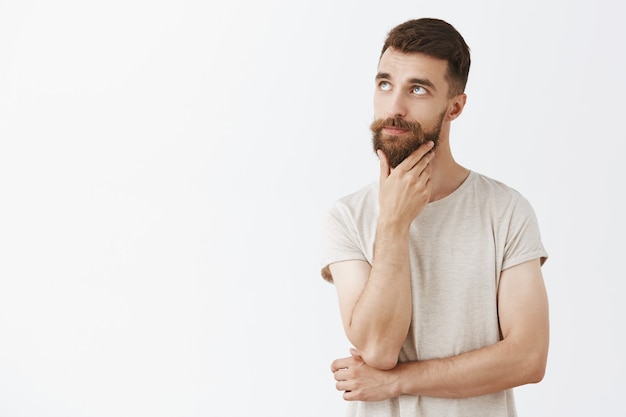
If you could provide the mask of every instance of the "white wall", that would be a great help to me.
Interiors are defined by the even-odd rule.
[[[333,359],[347,354],[349,346],[341,331],[334,288],[319,277],[319,216],[332,200],[376,178],[378,166],[370,147],[371,95],[378,54],[387,30],[406,19],[427,16],[445,18],[462,32],[473,52],[466,112],[453,124],[452,145],[458,160],[468,167],[501,180],[523,192],[534,205],[551,258],[543,268],[551,302],[552,341],[548,372],[542,384],[517,389],[520,416],[561,416],[618,415],[625,389],[623,271],[625,221],[623,99],[626,92],[624,8],[609,0],[569,2],[532,0],[510,5],[495,1],[253,1],[131,1],[86,2],[0,1],[0,415],[4,417],[277,416],[342,416],[344,406],[328,368]]]

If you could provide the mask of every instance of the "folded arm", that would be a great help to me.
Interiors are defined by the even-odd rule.
[[[498,309],[503,339],[492,345],[453,357],[398,364],[393,370],[385,371],[370,368],[355,351],[352,357],[339,359],[333,362],[332,367],[337,383],[337,389],[343,391],[345,400],[379,400],[396,397],[403,394],[450,398],[461,398],[488,394],[526,384],[539,382],[544,376],[548,353],[549,331],[548,302],[538,258],[502,271],[499,288]]]
[[[364,261],[346,261],[332,264],[330,268],[337,291],[344,330],[349,340],[360,352],[364,361],[374,368],[383,369],[392,369],[397,363],[399,352],[406,338],[411,320],[412,303],[408,253],[408,237],[383,239],[386,241],[376,246],[373,267]],[[377,243],[383,241],[382,237],[377,237]]]

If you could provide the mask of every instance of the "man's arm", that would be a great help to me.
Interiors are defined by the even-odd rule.
[[[539,260],[537,259],[510,268],[502,272],[499,286],[498,307],[503,340],[493,345],[453,357],[398,364],[393,370],[382,371],[371,368],[354,352],[352,357],[335,360],[331,367],[337,381],[337,390],[345,391],[344,399],[371,401],[393,398],[403,394],[450,398],[462,398],[487,394],[542,380],[546,365],[549,341],[549,326],[548,303]]]
[[[380,210],[376,233],[372,266],[364,261],[346,261],[334,263],[329,266],[337,291],[342,320],[347,337],[359,351],[366,364],[378,369],[393,369],[397,363],[399,352],[406,338],[411,321],[412,303],[409,258],[409,228],[411,223],[424,208],[430,197],[429,179],[431,170],[428,164],[432,158],[432,142],[422,146],[391,171],[385,155],[379,151],[381,169],[379,202]]]

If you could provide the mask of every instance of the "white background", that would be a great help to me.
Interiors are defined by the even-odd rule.
[[[528,1],[513,3],[493,1],[230,1],[226,2],[113,0],[105,2],[65,1],[0,1],[0,417],[339,416],[345,408],[328,368],[333,359],[347,355],[349,346],[341,330],[334,288],[319,277],[319,219],[331,201],[376,179],[379,167],[370,146],[373,82],[379,51],[387,31],[405,19],[436,16],[452,23],[470,44],[473,59],[465,113],[453,123],[451,143],[459,163],[509,184],[524,194],[534,206],[551,259],[543,267],[551,304],[552,339],[548,370],[544,382],[516,390],[520,416],[623,416],[625,329],[624,274],[624,178],[626,69],[624,11],[617,1]]]

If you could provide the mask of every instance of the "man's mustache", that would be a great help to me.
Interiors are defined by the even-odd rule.
[[[380,119],[374,120],[370,126],[371,131],[375,133],[381,132],[383,128],[387,127],[391,127],[403,129],[411,131],[413,135],[418,137],[422,135],[422,131],[421,126],[418,122],[414,122],[410,121],[400,118],[387,118],[385,119]]]

